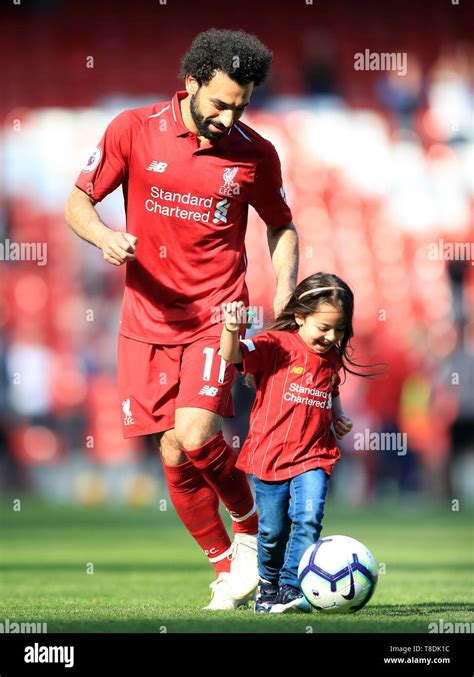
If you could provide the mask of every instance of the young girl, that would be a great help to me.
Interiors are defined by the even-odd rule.
[[[297,573],[299,562],[306,549],[319,539],[329,477],[340,456],[335,437],[339,439],[351,431],[352,421],[344,415],[339,393],[340,369],[354,373],[347,365],[356,365],[347,355],[348,343],[353,334],[352,324],[354,300],[352,291],[342,279],[332,274],[316,273],[301,282],[276,320],[268,330],[248,340],[239,340],[239,330],[245,321],[246,309],[241,300],[222,304],[225,320],[219,348],[223,359],[234,364],[245,373],[253,374],[257,392],[250,419],[250,429],[236,466],[253,476],[259,515],[258,550],[259,584],[255,607],[256,612],[280,613],[291,610],[307,612],[312,609],[300,590]]]

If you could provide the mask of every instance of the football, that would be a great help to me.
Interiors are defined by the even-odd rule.
[[[312,606],[319,610],[332,613],[353,613],[364,607],[373,595],[378,580],[378,571],[376,561],[367,547],[351,537],[336,535],[320,539],[306,550],[299,564],[298,576],[302,591]]]

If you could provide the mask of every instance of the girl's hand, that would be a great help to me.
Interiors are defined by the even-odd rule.
[[[224,323],[227,328],[232,331],[236,331],[240,328],[241,324],[246,323],[247,320],[246,315],[246,305],[241,301],[232,301],[234,302],[223,303],[222,308],[224,316]]]
[[[338,417],[334,423],[334,427],[335,433],[337,439],[342,439],[342,437],[350,432],[353,426],[353,421],[348,417],[343,415]]]

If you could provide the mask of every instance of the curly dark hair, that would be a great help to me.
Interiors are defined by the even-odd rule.
[[[264,82],[268,74],[272,60],[272,52],[259,41],[257,37],[242,30],[236,31],[212,28],[197,35],[194,39],[187,53],[183,56],[181,73],[182,77],[190,75],[198,81],[199,85],[208,84],[217,70],[223,72],[236,82],[242,85],[253,82],[256,87]]]

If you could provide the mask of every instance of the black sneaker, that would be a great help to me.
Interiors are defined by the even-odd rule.
[[[276,603],[273,604],[271,608],[271,613],[285,613],[289,611],[308,613],[312,610],[311,604],[306,599],[301,590],[285,583],[280,589]]]
[[[255,613],[269,613],[273,604],[277,601],[279,590],[278,584],[261,580],[260,580],[258,585],[254,609]]]

